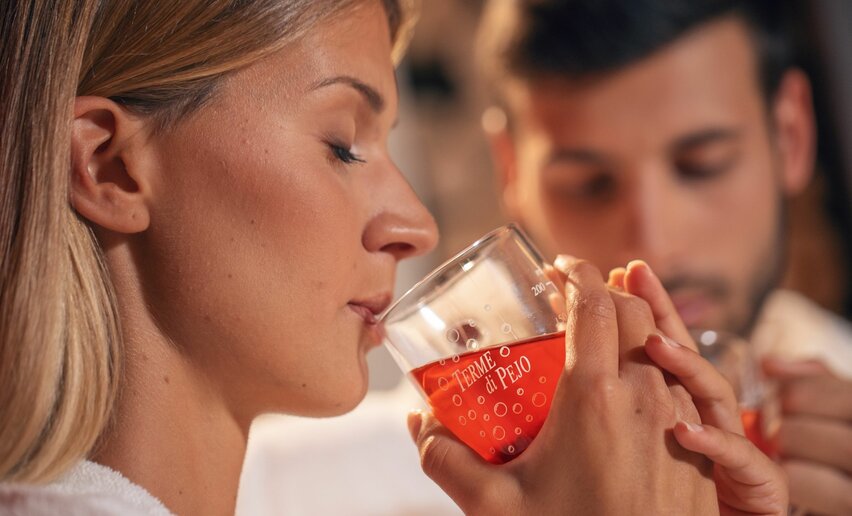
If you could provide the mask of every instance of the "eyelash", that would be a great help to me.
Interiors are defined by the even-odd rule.
[[[365,163],[366,161],[359,156],[355,154],[345,146],[335,143],[329,142],[327,143],[333,154],[334,158],[343,163],[349,165],[359,163]]]

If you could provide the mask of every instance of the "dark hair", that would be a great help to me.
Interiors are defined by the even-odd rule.
[[[728,16],[735,16],[745,22],[750,32],[758,60],[760,85],[767,99],[774,96],[784,72],[791,65],[791,50],[784,33],[784,11],[777,1],[751,0],[493,0],[484,17],[480,34],[481,58],[485,63],[487,76],[496,83],[507,76],[526,77],[553,75],[582,79],[601,75],[641,60],[701,25]]]

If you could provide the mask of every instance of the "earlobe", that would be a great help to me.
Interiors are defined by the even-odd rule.
[[[775,127],[781,160],[783,187],[787,196],[793,196],[801,192],[809,184],[814,171],[815,149],[816,143],[815,126],[810,84],[805,74],[800,69],[786,72],[779,87],[774,108]]]
[[[132,139],[138,132],[140,122],[127,114],[120,106],[108,99],[100,97],[78,97],[75,101],[71,143],[71,203],[79,214],[93,223],[106,229],[121,233],[136,233],[148,228],[150,217],[144,193],[144,183],[134,169],[138,165],[133,161],[131,147]]]

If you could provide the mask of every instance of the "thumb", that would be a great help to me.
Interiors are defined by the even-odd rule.
[[[486,462],[470,448],[461,442],[446,429],[434,416],[418,411],[414,411],[409,414],[408,421],[409,429],[418,448],[423,471],[429,477],[466,513],[478,513],[489,505],[482,495],[485,492],[501,492],[494,489],[496,482],[500,482],[502,476],[497,468]]]

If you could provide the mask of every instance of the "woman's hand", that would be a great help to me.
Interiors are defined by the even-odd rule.
[[[721,514],[787,514],[789,493],[783,471],[753,444],[745,438],[738,405],[732,387],[714,367],[694,350],[694,343],[679,317],[668,295],[657,278],[644,262],[632,262],[627,269],[615,270],[610,274],[609,285],[641,297],[649,303],[659,329],[662,333],[649,336],[645,345],[646,354],[660,367],[675,376],[691,395],[701,417],[702,425],[679,421],[674,430],[675,439],[685,448],[703,454],[715,462],[714,473]],[[678,345],[677,340],[689,346]]]
[[[662,371],[651,363],[644,351],[646,336],[656,331],[655,319],[647,303],[632,295],[607,287],[598,270],[589,263],[563,257],[556,263],[564,275],[569,317],[566,332],[566,364],[556,391],[549,416],[537,438],[522,455],[510,463],[498,466],[487,463],[446,431],[433,417],[415,414],[410,417],[409,425],[420,451],[423,469],[468,514],[705,514],[718,512],[716,494],[707,460],[677,444],[672,430],[678,421],[699,422],[697,411],[683,388],[669,389]]]

